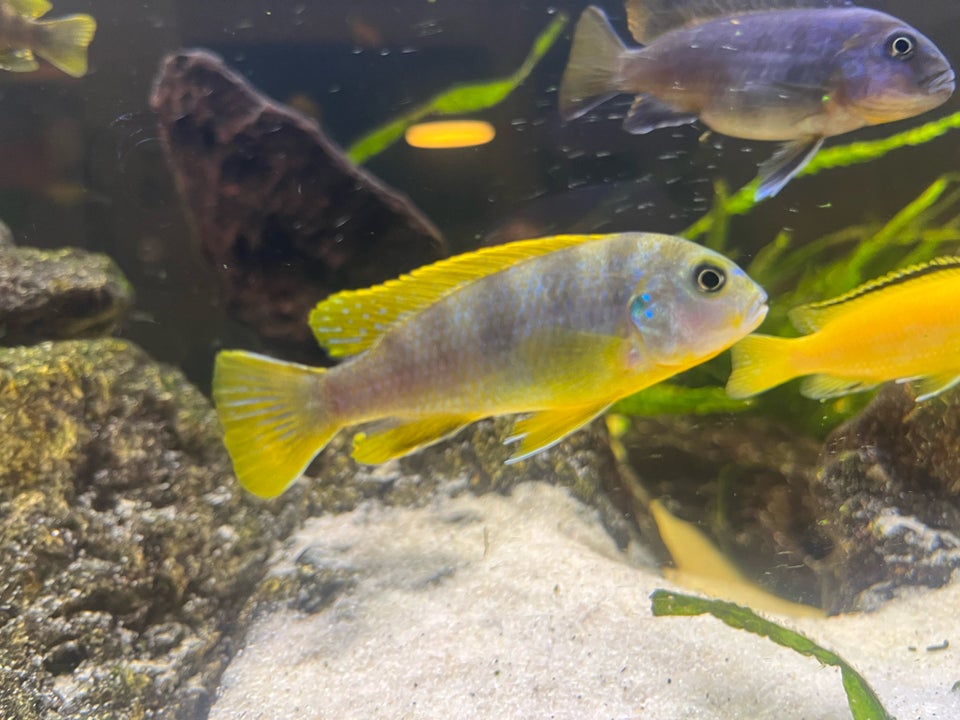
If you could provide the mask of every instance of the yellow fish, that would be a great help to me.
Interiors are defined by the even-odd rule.
[[[90,15],[76,14],[42,21],[37,19],[47,13],[53,7],[48,0],[0,0],[0,69],[17,72],[35,71],[39,66],[33,54],[38,55],[62,71],[74,77],[82,77],[87,71],[87,49],[96,31],[96,22]]]
[[[515,424],[507,443],[519,443],[510,463],[548,448],[600,414],[615,401],[714,356],[757,327],[766,314],[766,293],[729,259],[693,243],[666,234],[628,233],[590,236],[567,235],[515,242],[449,258],[373,288],[338,293],[318,304],[308,319],[318,341],[334,357],[354,356],[330,370],[284,362],[244,351],[222,351],[216,360],[212,392],[237,477],[250,492],[271,498],[288,487],[341,428],[372,422],[376,424],[354,439],[353,457],[362,463],[380,463],[437,441],[482,418],[495,415],[532,413]]]
[[[744,339],[732,349],[733,369],[726,390],[734,399],[751,396],[797,377],[810,375],[801,385],[801,392],[811,398],[827,398],[868,389],[888,380],[917,381],[918,402],[925,400],[960,382],[960,315],[955,313],[960,304],[960,257],[943,257],[872,280],[837,298],[796,308],[789,315],[797,329],[808,334],[798,338],[780,338],[756,334]]]

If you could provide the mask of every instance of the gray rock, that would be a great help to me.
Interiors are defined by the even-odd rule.
[[[132,303],[133,291],[117,266],[106,256],[73,248],[50,250],[15,247],[7,227],[0,224],[0,345],[23,345],[46,340],[91,337],[108,334],[115,328]]]
[[[120,340],[52,342],[0,351],[0,607],[0,645],[3,649],[0,698],[3,717],[33,720],[43,718],[203,718],[240,626],[237,621],[243,604],[260,582],[274,540],[292,530],[304,505],[295,495],[277,504],[254,502],[237,486],[219,438],[218,424],[209,403],[175,370],[154,364],[141,350]]]

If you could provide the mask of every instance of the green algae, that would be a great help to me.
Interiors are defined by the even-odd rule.
[[[894,720],[893,716],[886,712],[878,697],[864,678],[840,656],[818,645],[803,635],[760,617],[748,608],[724,601],[708,599],[657,589],[651,596],[653,616],[691,616],[710,614],[731,627],[744,630],[768,639],[802,655],[815,658],[822,664],[839,668],[853,720]]]
[[[361,164],[383,151],[403,136],[406,129],[429,115],[445,116],[466,114],[490,108],[500,103],[525,80],[533,69],[553,45],[567,24],[569,18],[560,12],[536,39],[527,56],[517,70],[505,77],[483,82],[460,84],[449,88],[411,110],[375,129],[354,142],[346,152],[351,161]]]

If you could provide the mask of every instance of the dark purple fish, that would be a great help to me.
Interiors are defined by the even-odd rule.
[[[623,125],[632,134],[689,123],[698,119],[717,132],[745,139],[785,141],[771,158],[760,165],[757,199],[775,195],[815,154],[825,138],[863,127],[913,117],[943,104],[954,91],[954,73],[947,59],[930,40],[905,22],[879,11],[812,0],[627,0],[630,33],[644,46],[629,48],[619,38],[600,8],[586,8],[576,27],[570,58],[560,86],[560,112],[565,119],[573,119],[620,93],[637,95]]]

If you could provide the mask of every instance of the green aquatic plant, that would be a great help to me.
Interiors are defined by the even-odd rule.
[[[814,657],[822,664],[839,668],[850,711],[854,720],[894,720],[893,716],[886,711],[875,693],[865,679],[840,657],[818,645],[803,635],[760,617],[748,608],[724,601],[707,599],[663,590],[655,590],[651,596],[653,616],[691,616],[710,614],[731,627],[748,631],[808,657]]]
[[[347,151],[347,155],[353,162],[360,164],[383,151],[401,137],[408,128],[429,115],[457,115],[480,111],[495,106],[501,102],[526,79],[532,70],[552,46],[568,23],[568,16],[559,12],[544,31],[538,36],[524,61],[516,71],[505,77],[489,81],[456,85],[436,95],[422,104],[366,134],[352,144]]]
[[[611,411],[626,415],[639,415],[643,416],[669,414],[686,414],[701,415],[740,412],[751,407],[750,401],[733,399],[727,396],[722,387],[712,386],[688,387],[668,382],[661,382],[624,399],[614,405]]]

